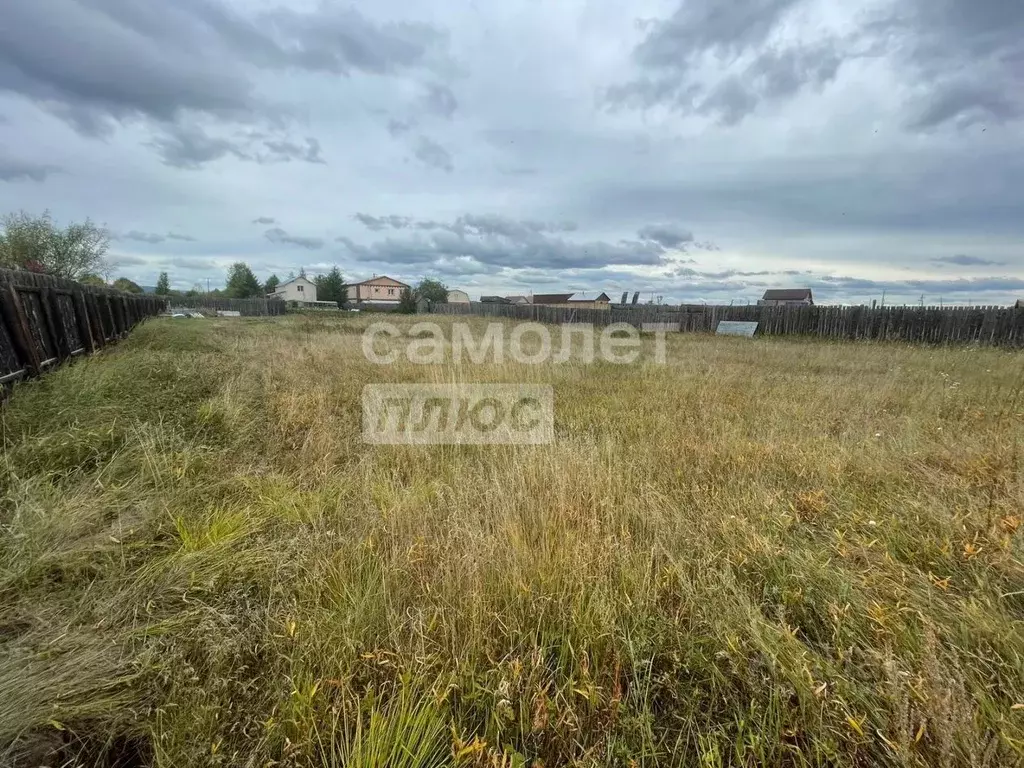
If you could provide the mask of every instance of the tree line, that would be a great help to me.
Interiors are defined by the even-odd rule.
[[[220,294],[228,298],[247,298],[265,296],[273,293],[283,283],[276,274],[271,274],[262,284],[246,262],[236,262],[229,268],[225,288]],[[293,273],[289,274],[287,280],[304,278],[313,282],[317,289],[317,301],[336,302],[340,307],[347,301],[347,287],[338,266],[334,266],[326,273],[309,278],[304,268],[300,267],[298,274]]]
[[[76,280],[88,285],[109,286],[131,293],[143,293],[144,289],[129,278],[121,276],[110,281],[110,267],[106,257],[110,241],[109,230],[89,219],[59,227],[48,210],[38,217],[22,211],[0,217],[0,268],[23,269]],[[225,287],[207,290],[199,282],[187,291],[171,289],[169,275],[166,271],[160,272],[154,293],[174,299],[184,300],[206,294],[228,298],[262,297],[273,293],[283,281],[274,273],[261,283],[247,262],[238,261],[227,270]],[[425,277],[412,289],[404,289],[400,298],[399,311],[413,313],[420,298],[435,302],[446,302],[448,289],[442,282]],[[327,273],[314,276],[311,280],[317,287],[317,301],[332,301],[343,307],[347,299],[347,287],[338,266],[334,266]],[[303,267],[297,273],[288,274],[288,280],[298,277],[309,279]]]

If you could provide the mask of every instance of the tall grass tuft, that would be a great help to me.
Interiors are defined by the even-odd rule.
[[[360,353],[360,334],[371,318],[288,318],[149,322],[116,348],[16,388],[0,418],[0,765],[470,766],[863,766],[1004,766],[1024,763],[1024,568],[1022,564],[1024,371],[1019,354],[992,349],[677,336],[668,338],[667,365],[372,365]],[[545,446],[369,446],[360,439],[361,386],[383,382],[540,382],[554,386],[556,442]]]

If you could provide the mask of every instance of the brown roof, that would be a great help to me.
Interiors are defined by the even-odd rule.
[[[565,294],[535,294],[533,297],[533,304],[552,304],[567,303],[573,295],[572,293],[567,293]]]
[[[800,289],[769,289],[764,292],[763,300],[790,301],[800,301],[811,298],[811,289],[805,288]]]
[[[610,298],[604,293],[602,293],[596,297],[592,299],[585,298],[577,299],[570,299],[568,303],[575,303],[580,302],[585,303],[610,302]]]
[[[367,280],[351,284],[352,286],[369,284],[374,283],[381,283],[395,285],[407,288],[411,287],[406,284],[385,275],[379,275]]]

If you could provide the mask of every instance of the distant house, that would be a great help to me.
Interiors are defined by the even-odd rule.
[[[813,305],[812,291],[808,288],[802,288],[800,289],[772,289],[766,290],[762,299],[758,301],[758,305],[765,306],[800,306]]]
[[[539,305],[578,309],[610,309],[610,299],[605,292],[592,299],[582,298],[574,299],[572,293],[566,294],[534,294],[532,304]]]
[[[507,304],[512,303],[504,297],[498,296],[481,296],[480,302],[484,303]]]
[[[447,303],[470,303],[470,298],[467,292],[456,289],[448,290],[447,299]]]
[[[382,275],[348,286],[348,299],[357,303],[365,302],[383,304],[398,304],[401,298],[402,291],[411,287],[406,284],[386,276]]]
[[[279,298],[287,301],[308,302],[317,302],[317,289],[315,284],[304,276],[299,276],[280,283],[268,297]]]
[[[506,298],[511,304],[518,305],[527,305],[532,303],[531,298],[527,296],[517,295],[507,296]]]
[[[573,294],[571,293],[564,293],[560,294],[534,294],[532,303],[536,305],[557,306],[567,305]]]

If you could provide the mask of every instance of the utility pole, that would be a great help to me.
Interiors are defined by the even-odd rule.
[[[211,293],[210,292],[210,279],[208,276],[207,281],[207,294]]]

